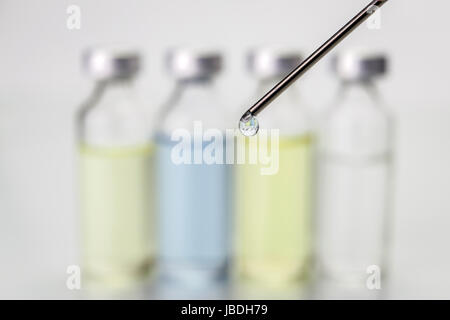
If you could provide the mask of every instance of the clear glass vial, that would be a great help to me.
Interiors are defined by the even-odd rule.
[[[246,139],[246,151],[250,154],[251,140],[257,139],[267,130],[278,130],[279,146],[272,145],[266,146],[270,150],[275,151],[274,155],[278,158],[278,168],[269,174],[263,174],[262,169],[268,166],[260,161],[253,165],[248,157],[245,164],[236,165],[236,213],[235,217],[236,233],[234,243],[236,252],[233,270],[239,282],[255,287],[277,288],[286,288],[299,285],[305,280],[310,263],[311,249],[311,213],[312,143],[308,113],[294,86],[276,99],[270,109],[258,116],[260,127],[258,135]],[[262,96],[302,61],[302,55],[296,51],[273,48],[260,48],[250,52],[248,56],[248,65],[250,73],[257,79],[258,83],[255,98]],[[267,141],[273,141],[270,132],[266,131],[269,137]],[[259,153],[261,147],[259,143],[257,147]]]
[[[381,275],[385,275],[385,261],[389,198],[390,193],[389,184],[391,177],[390,167],[392,146],[392,124],[390,116],[384,107],[374,80],[386,72],[387,59],[384,55],[358,50],[353,50],[337,56],[334,62],[334,69],[341,81],[339,92],[332,107],[326,114],[320,126],[319,161],[319,219],[318,223],[319,235],[319,253],[318,260],[321,273],[326,279],[338,284],[347,285],[366,289],[366,279],[374,270],[381,271]]]
[[[229,167],[217,153],[210,163],[203,155],[212,141],[204,138],[204,133],[212,128],[221,138],[226,128],[226,115],[214,88],[214,81],[222,66],[222,56],[216,52],[181,48],[170,51],[167,56],[168,71],[175,80],[175,88],[161,112],[157,136],[159,248],[159,257],[161,278],[166,282],[190,286],[203,286],[225,280],[228,255],[229,175]],[[188,162],[179,162],[173,159],[174,152],[178,155],[181,137],[187,138]],[[226,141],[215,140],[223,147]]]
[[[145,278],[154,262],[155,250],[153,235],[152,169],[154,148],[151,143],[151,132],[146,113],[135,101],[133,83],[140,66],[140,57],[136,52],[123,50],[119,48],[94,48],[86,52],[83,57],[84,69],[96,82],[93,92],[83,105],[78,115],[78,125],[80,168],[80,202],[82,234],[82,255],[84,283],[95,288],[118,289],[133,286]]]

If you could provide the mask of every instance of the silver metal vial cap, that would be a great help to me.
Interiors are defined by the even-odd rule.
[[[173,49],[169,51],[166,56],[166,61],[168,72],[175,78],[180,80],[199,79],[212,77],[221,71],[223,62],[223,57],[219,52],[206,50],[194,49],[186,49]]]
[[[366,81],[385,74],[387,71],[387,58],[385,54],[366,50],[352,50],[336,55],[333,60],[333,70],[343,81]]]
[[[264,79],[276,77],[281,77],[286,75],[296,67],[303,61],[303,57],[300,52],[293,50],[273,48],[258,48],[250,51],[247,57],[247,65],[250,72],[257,77],[261,79]]]
[[[91,48],[85,51],[82,58],[83,67],[87,74],[97,80],[116,79],[130,78],[137,74],[140,68],[141,60],[139,53],[136,51],[128,49],[113,47],[100,47],[96,48]]]

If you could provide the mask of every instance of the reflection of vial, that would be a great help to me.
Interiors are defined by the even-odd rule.
[[[379,266],[384,274],[384,262],[386,227],[390,157],[391,129],[390,119],[380,104],[380,100],[373,79],[385,73],[386,67],[386,58],[382,55],[353,51],[336,57],[334,67],[342,82],[338,97],[322,122],[320,130],[320,163],[319,234],[319,262],[323,275],[342,284],[347,284],[366,288],[367,268],[373,265]]]
[[[279,169],[272,175],[262,175],[260,170],[268,165],[261,163],[255,164],[247,163],[236,167],[236,186],[237,192],[235,221],[236,225],[235,247],[236,255],[234,270],[239,281],[264,287],[283,288],[300,283],[306,274],[311,252],[310,198],[311,166],[311,138],[308,127],[309,123],[304,109],[295,88],[290,88],[275,100],[272,107],[257,117],[262,129],[279,129],[279,150],[273,150],[279,158]],[[249,67],[251,72],[259,81],[257,96],[261,96],[269,90],[291,70],[301,62],[301,56],[296,52],[266,49],[252,51],[249,57]],[[252,144],[248,143],[245,149],[249,152]],[[259,138],[260,134],[250,139]],[[267,149],[271,149],[270,144]]]
[[[169,72],[176,80],[175,89],[161,113],[157,137],[159,240],[160,268],[162,279],[189,286],[208,285],[224,278],[227,257],[228,207],[228,190],[229,168],[224,162],[225,151],[223,147],[224,140],[215,140],[224,138],[224,112],[214,89],[214,79],[221,69],[222,59],[220,53],[179,49],[169,52],[167,59]],[[211,160],[204,158],[213,142],[224,151],[216,153]],[[220,136],[212,139],[203,136],[210,128]],[[179,161],[173,158],[174,153],[188,155],[185,161]],[[181,150],[180,139],[185,139],[185,151]],[[174,141],[171,134],[181,134]]]
[[[94,49],[87,52],[84,57],[84,66],[89,74],[97,80],[95,89],[79,113],[80,174],[82,226],[82,244],[83,274],[88,285],[103,288],[124,288],[141,281],[147,274],[154,258],[154,241],[150,238],[152,222],[151,198],[153,194],[151,180],[153,148],[150,143],[151,133],[143,111],[136,104],[133,98],[132,82],[139,67],[139,56],[133,52],[109,49]]]

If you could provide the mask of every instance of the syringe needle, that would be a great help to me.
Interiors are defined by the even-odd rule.
[[[366,20],[379,8],[389,0],[374,0],[345,25],[290,73],[277,84],[250,108],[241,118],[240,123],[241,132],[246,135],[254,135],[259,129],[255,127],[253,131],[249,127],[259,122],[254,118],[285,90],[291,85],[322,58],[337,45]],[[246,128],[245,132],[241,129]]]

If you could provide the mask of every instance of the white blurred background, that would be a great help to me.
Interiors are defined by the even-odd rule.
[[[179,45],[206,46],[222,49],[226,56],[226,68],[218,84],[225,104],[237,115],[246,108],[255,85],[245,68],[245,52],[256,45],[275,44],[298,48],[309,54],[370,1],[366,0],[276,0],[195,0],[191,1],[173,0],[160,1],[152,0],[41,0],[0,0],[0,298],[72,298],[78,295],[65,287],[67,265],[79,264],[75,180],[76,158],[74,128],[74,113],[92,88],[92,82],[80,72],[80,54],[84,48],[94,44],[125,42],[141,49],[146,61],[138,86],[141,101],[153,111],[163,102],[172,88],[172,83],[164,70],[163,59],[166,48]],[[381,30],[371,30],[362,26],[336,50],[363,45],[388,52],[391,63],[389,76],[380,82],[381,91],[397,119],[396,178],[394,198],[391,281],[386,298],[450,298],[450,231],[450,82],[450,46],[446,43],[450,26],[447,16],[450,4],[447,0],[420,1],[416,0],[393,0],[382,9]],[[329,71],[330,57],[326,57],[296,87],[302,94],[305,104],[317,111],[331,102],[336,90],[337,81]],[[67,30],[67,7],[73,4],[81,7],[81,30]]]

